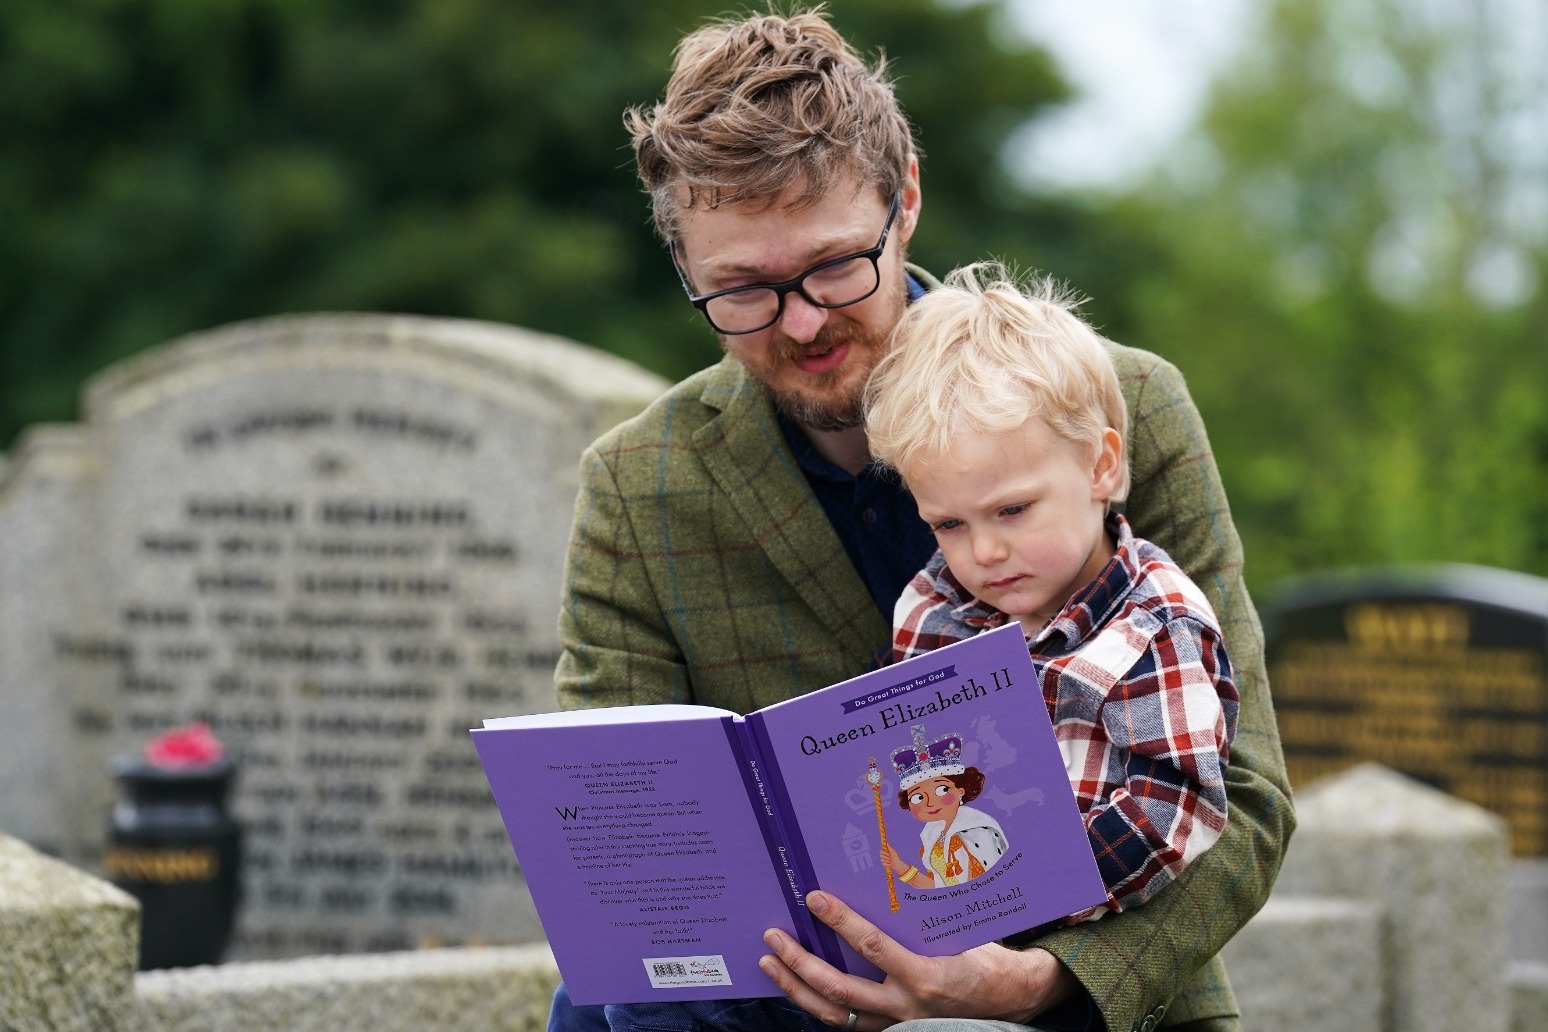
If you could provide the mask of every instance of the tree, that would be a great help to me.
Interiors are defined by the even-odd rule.
[[[1237,72],[1219,85],[1203,129],[1148,189],[1118,206],[1113,217],[1141,231],[1156,262],[1124,284],[1119,319],[1129,336],[1181,364],[1205,413],[1249,551],[1254,585],[1307,569],[1402,561],[1467,561],[1548,574],[1548,298],[1541,287],[1548,267],[1548,204],[1541,191],[1548,154],[1523,128],[1548,118],[1548,55],[1528,55],[1515,42],[1508,1],[1414,5],[1395,0],[1279,0]]]
[[[242,318],[311,310],[396,311],[490,319],[572,336],[676,377],[714,360],[717,346],[686,303],[649,223],[620,120],[625,105],[654,101],[664,85],[673,45],[683,32],[724,8],[706,0],[528,2],[469,0],[13,0],[0,6],[0,309],[0,447],[27,423],[72,417],[80,382],[110,362],[180,335]],[[885,49],[925,145],[931,214],[915,254],[940,267],[1040,238],[1058,214],[1024,206],[1000,168],[999,153],[1012,129],[1062,90],[1045,56],[1002,31],[999,4],[939,6],[927,0],[844,0],[833,18],[864,50]]]

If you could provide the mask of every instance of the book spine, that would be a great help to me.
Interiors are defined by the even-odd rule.
[[[837,939],[832,932],[811,916],[805,905],[805,888],[811,881],[800,877],[792,859],[792,844],[788,830],[792,825],[782,817],[783,808],[768,776],[764,750],[751,732],[746,718],[727,717],[723,722],[734,754],[740,758],[743,781],[752,807],[757,816],[771,863],[782,887],[797,939],[804,948],[843,969],[836,945],[829,949],[825,939]]]
[[[762,716],[755,712],[740,721],[747,755],[756,759],[766,801],[765,818],[776,827],[783,848],[779,855],[783,876],[801,917],[809,928],[812,942],[807,949],[842,971],[849,970],[840,947],[840,938],[831,928],[812,917],[805,903],[806,893],[819,887],[806,845],[799,832],[799,825],[789,808],[789,797]]]

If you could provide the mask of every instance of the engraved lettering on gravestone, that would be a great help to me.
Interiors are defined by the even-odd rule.
[[[476,502],[460,497],[336,493],[325,488],[323,496],[203,489],[180,500],[181,525],[143,527],[137,535],[142,553],[185,574],[190,601],[145,597],[123,607],[120,639],[56,637],[58,654],[118,670],[119,726],[143,735],[176,725],[187,705],[230,743],[243,771],[240,809],[254,844],[252,872],[284,872],[292,884],[263,883],[258,897],[277,910],[301,911],[314,906],[326,914],[459,914],[456,893],[419,884],[426,876],[465,882],[508,878],[514,865],[490,822],[493,809],[466,734],[490,703],[521,705],[527,692],[509,673],[551,667],[554,651],[512,647],[531,633],[525,613],[491,607],[484,598],[460,609],[460,578],[521,567],[518,541],[479,525]],[[201,451],[344,429],[379,439],[407,439],[455,454],[475,451],[479,434],[449,421],[406,411],[306,409],[259,412],[188,428],[181,436],[191,450]],[[437,703],[448,698],[479,707],[435,722],[466,756],[445,747],[421,756],[384,746],[426,740]],[[385,852],[362,844],[395,839],[403,844],[455,842],[482,855],[431,855]],[[332,481],[350,467],[349,459],[331,450],[309,467],[316,479]],[[372,814],[427,811],[430,822],[385,825]],[[271,931],[268,948],[290,953],[313,934],[301,930],[288,941]],[[78,722],[107,734],[116,722],[85,710]],[[465,633],[467,648],[445,636]]]
[[[224,740],[240,771],[232,807],[248,833],[247,908],[239,919],[236,958],[413,946],[423,938],[504,940],[540,934],[467,734],[484,716],[551,706],[558,593],[579,453],[602,429],[642,408],[665,384],[603,355],[502,327],[368,316],[295,317],[224,328],[140,357],[94,379],[87,398],[88,425],[48,436],[50,466],[8,462],[0,480],[0,589],[25,590],[28,605],[8,608],[0,675],[35,688],[22,711],[52,731],[45,744],[0,729],[0,748],[27,789],[0,807],[0,815],[74,862],[92,865],[112,787],[101,774],[107,756],[136,749],[157,732],[201,718]]]
[[[1360,584],[1307,582],[1294,588],[1270,620],[1269,668],[1283,744],[1293,783],[1301,785],[1364,760],[1376,760],[1499,813],[1510,825],[1513,849],[1519,854],[1548,854],[1548,593],[1537,578],[1462,567],[1442,584],[1368,580]]]

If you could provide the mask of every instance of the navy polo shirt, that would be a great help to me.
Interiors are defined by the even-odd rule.
[[[872,463],[855,476],[824,458],[798,426],[780,414],[778,420],[781,431],[808,483],[885,620],[891,625],[894,606],[904,587],[926,564],[936,549],[935,537],[920,518],[914,501],[895,473]],[[924,295],[924,288],[911,274],[907,279],[910,302]]]

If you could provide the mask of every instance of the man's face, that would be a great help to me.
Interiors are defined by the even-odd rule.
[[[779,320],[765,329],[746,334],[720,335],[722,347],[770,391],[781,411],[801,425],[820,430],[844,430],[862,425],[862,394],[869,375],[882,356],[907,299],[903,256],[920,208],[917,174],[912,171],[902,193],[900,210],[878,263],[880,282],[875,294],[843,308],[825,309],[813,305],[797,292],[787,293]],[[815,204],[792,210],[793,188],[767,207],[760,203],[685,210],[678,241],[679,262],[694,292],[704,294],[739,286],[786,281],[825,261],[873,247],[881,234],[892,199],[850,180]]]

